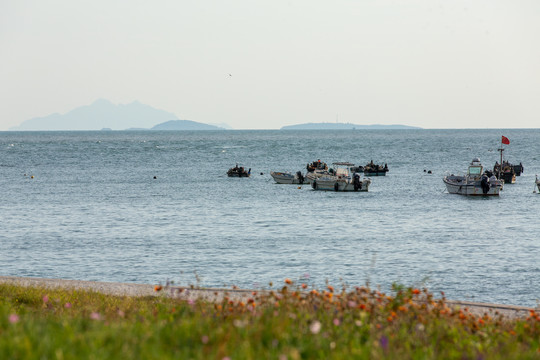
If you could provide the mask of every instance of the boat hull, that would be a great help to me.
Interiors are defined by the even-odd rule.
[[[503,173],[502,176],[503,179],[506,184],[514,184],[516,181],[516,174],[512,173]]]
[[[469,196],[499,196],[500,191],[502,187],[500,184],[494,186],[490,186],[490,188],[485,194],[482,188],[480,181],[476,181],[472,182],[461,181],[456,177],[445,177],[443,180],[446,186],[448,193]]]
[[[270,174],[276,183],[281,184],[302,184],[302,183],[298,177],[298,176],[288,173],[279,172],[275,172],[271,171]]]
[[[339,180],[333,179],[329,179],[319,178],[312,181],[311,185],[314,190],[329,191],[334,191],[359,192],[367,192],[371,183],[370,179],[365,179],[361,181],[359,186],[355,188],[354,184],[352,181],[340,179]]]

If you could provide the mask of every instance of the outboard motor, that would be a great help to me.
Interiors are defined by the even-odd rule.
[[[296,174],[299,180],[299,184],[303,184],[304,182],[304,178],[301,172],[302,171],[297,171],[297,173]]]
[[[486,174],[484,174],[481,179],[481,185],[484,196],[485,195],[489,192],[490,188],[490,185],[488,177]]]
[[[353,177],[354,192],[362,189],[362,184],[360,180],[360,175],[356,173],[355,173]]]

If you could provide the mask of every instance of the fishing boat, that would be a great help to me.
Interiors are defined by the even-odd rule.
[[[251,168],[249,168],[247,172],[244,168],[245,167],[239,167],[237,163],[236,166],[232,168],[230,168],[227,172],[227,176],[230,177],[250,177],[251,173]]]
[[[503,151],[505,150],[502,145],[504,144],[509,145],[511,141],[503,135],[501,141],[501,146],[498,150],[500,153],[500,164],[496,161],[493,171],[494,175],[499,179],[504,181],[504,183],[509,184],[514,184],[516,181],[516,167],[507,161],[503,161]],[[519,172],[521,175],[522,165]]]
[[[470,196],[498,196],[503,186],[503,182],[497,179],[494,175],[488,176],[489,174],[483,171],[483,167],[478,158],[474,158],[470,164],[466,176],[452,175],[444,176],[443,181],[447,188],[448,193]]]
[[[329,170],[327,174],[324,174],[310,182],[313,190],[336,191],[358,191],[367,192],[372,180],[368,179],[361,179],[361,173],[351,173],[349,169],[355,165],[347,162],[338,162],[331,164],[335,167]]]
[[[497,161],[494,166],[493,171],[496,177],[504,181],[505,184],[514,184],[516,181],[516,176],[518,176],[516,170],[516,166],[519,167],[519,165],[513,165],[507,161],[503,161],[501,166]]]
[[[382,165],[374,164],[372,159],[372,161],[365,166],[363,167],[364,175],[367,176],[385,176],[388,171],[389,171],[388,166],[386,163],[383,167]]]
[[[297,171],[294,175],[288,172],[277,172],[271,171],[270,174],[277,184],[303,184],[306,180],[302,174],[301,171]]]

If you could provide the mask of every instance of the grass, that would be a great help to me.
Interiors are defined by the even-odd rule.
[[[540,359],[540,315],[532,311],[526,319],[509,319],[501,316],[475,315],[464,309],[450,308],[443,299],[436,299],[426,290],[395,286],[391,296],[365,288],[335,290],[332,286],[309,290],[305,284],[296,284],[287,279],[282,289],[272,292],[253,292],[251,298],[239,299],[225,297],[221,302],[195,301],[165,296],[135,297],[119,297],[84,291],[31,288],[0,284],[0,359],[290,359]]]

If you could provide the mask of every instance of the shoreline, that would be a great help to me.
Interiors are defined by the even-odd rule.
[[[249,298],[253,291],[261,291],[258,290],[212,288],[195,288],[180,286],[164,286],[162,291],[155,291],[155,285],[147,284],[126,283],[60,279],[8,276],[0,276],[0,284],[7,284],[26,287],[39,287],[49,289],[77,290],[92,291],[108,295],[141,297],[146,296],[167,296],[179,298],[187,300],[194,300],[201,299],[211,301],[221,301],[225,295],[237,299]],[[538,311],[539,307],[536,308],[523,306],[498,304],[465,301],[445,300],[449,306],[463,308],[468,308],[470,312],[477,314],[482,314],[486,313],[490,315],[500,314],[507,318],[512,319],[523,318],[529,315],[529,311],[534,310]]]

